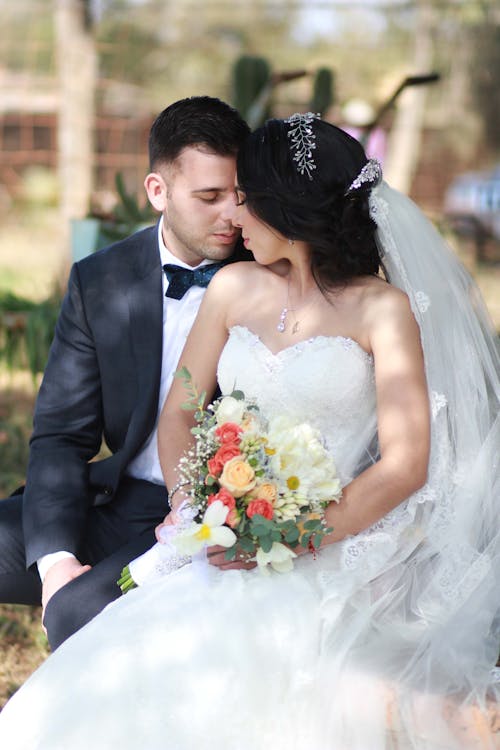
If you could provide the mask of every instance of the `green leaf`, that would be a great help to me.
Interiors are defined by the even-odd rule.
[[[255,545],[253,541],[247,537],[241,537],[239,540],[239,544],[241,548],[244,552],[250,553],[254,553],[256,548],[255,549]]]
[[[318,549],[320,547],[323,536],[324,535],[316,534],[312,539],[312,544],[314,548],[314,549]]]
[[[235,559],[237,551],[237,546],[236,544],[231,547],[227,549],[226,550],[224,554],[224,558],[227,562],[228,561]]]
[[[297,542],[300,536],[300,532],[298,528],[296,526],[285,532],[284,538],[287,543]]]
[[[300,539],[300,545],[305,548],[307,548],[312,535],[311,533],[304,533]]]
[[[251,526],[252,530],[259,527],[263,527],[265,531],[269,531],[275,525],[273,521],[264,517],[260,514],[255,514],[251,519]]]
[[[306,521],[303,525],[305,530],[316,530],[320,525],[321,527],[321,523],[320,519],[314,519]]]
[[[259,538],[261,549],[266,553],[270,552],[271,548],[272,548],[273,542],[272,538],[270,536],[266,535]]]
[[[230,394],[234,399],[239,400],[244,400],[245,396],[243,391],[239,390],[235,390]]]
[[[192,382],[192,377],[190,372],[186,366],[183,366],[174,372],[174,377],[180,379],[182,379],[190,383]]]

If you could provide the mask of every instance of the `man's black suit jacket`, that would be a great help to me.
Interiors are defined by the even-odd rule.
[[[157,413],[162,354],[162,271],[157,238],[157,227],[150,227],[73,265],[36,407],[26,487],[24,495],[23,518],[27,565],[31,565],[42,555],[58,550],[67,550],[76,554],[85,528],[85,519],[90,505],[108,502],[113,496],[125,467],[152,431]],[[100,461],[90,462],[99,451],[103,435],[112,455]]]

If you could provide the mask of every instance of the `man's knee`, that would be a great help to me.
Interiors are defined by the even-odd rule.
[[[41,592],[41,583],[36,569],[27,571],[22,520],[22,494],[18,494],[0,501],[0,601],[6,603],[33,604],[40,604]]]
[[[47,636],[52,650],[56,649],[66,640],[85,625],[104,609],[109,603],[120,596],[121,592],[115,580],[112,581],[101,579],[91,571],[81,575],[57,591],[49,601],[46,607],[43,623],[47,631]]]

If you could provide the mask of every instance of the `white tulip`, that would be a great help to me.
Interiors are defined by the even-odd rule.
[[[180,532],[173,540],[175,547],[183,554],[191,556],[200,551],[203,547],[215,545],[219,545],[228,548],[232,546],[236,542],[237,538],[234,532],[228,527],[223,525],[225,522],[230,509],[218,500],[209,505],[205,512],[201,523],[193,523],[186,529]]]
[[[267,565],[269,564],[276,571],[281,573],[290,572],[293,568],[293,558],[297,557],[296,553],[280,542],[274,542],[269,552],[264,552],[260,547],[256,553],[256,561],[259,567],[262,572],[268,574]]]

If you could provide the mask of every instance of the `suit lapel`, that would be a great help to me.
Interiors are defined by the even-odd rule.
[[[127,434],[126,443],[134,452],[153,430],[157,414],[161,372],[163,325],[163,295],[161,262],[159,254],[156,229],[152,228],[147,242],[143,243],[137,254],[134,270],[134,279],[127,292],[130,320],[130,333],[137,378],[137,400]]]

